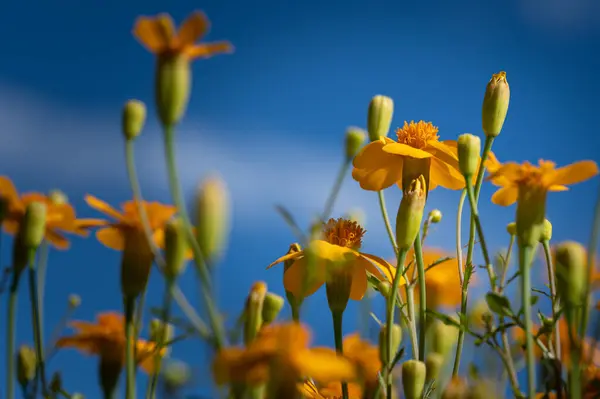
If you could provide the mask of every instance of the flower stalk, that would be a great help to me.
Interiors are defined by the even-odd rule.
[[[332,315],[334,332],[334,338],[336,351],[341,354],[343,354],[343,311],[335,310],[337,311],[332,311]],[[342,399],[349,399],[348,386],[347,382],[342,381]]]
[[[418,233],[414,243],[414,250],[417,269],[419,289],[419,321],[420,325],[419,332],[419,360],[424,361],[425,352],[426,320],[426,311],[427,307],[426,302],[426,292],[425,269],[423,258],[421,238]]]
[[[524,313],[524,327],[526,338],[526,355],[527,377],[527,393],[530,398],[535,397],[535,383],[536,379],[535,364],[534,342],[533,331],[531,301],[531,273],[530,269],[533,261],[534,249],[532,246],[519,244],[519,260],[521,276],[521,284],[522,304]]]
[[[126,343],[125,364],[126,370],[126,399],[136,399],[136,389],[135,342],[135,297],[127,296],[124,299],[125,320],[126,326],[125,325]]]

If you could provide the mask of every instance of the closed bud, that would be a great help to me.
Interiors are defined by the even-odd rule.
[[[410,184],[404,191],[397,215],[396,224],[396,237],[398,249],[403,250],[407,250],[411,248],[420,230],[423,216],[427,192],[425,178],[421,175],[416,179],[412,180]]]
[[[44,239],[46,224],[47,212],[47,208],[45,204],[38,202],[32,202],[27,205],[23,222],[21,226],[21,231],[19,232],[21,245],[30,250],[33,249],[37,249]]]
[[[502,71],[497,74],[494,74],[487,85],[484,97],[482,109],[482,128],[486,135],[490,137],[497,137],[501,131],[508,111],[510,96],[510,89],[506,79],[506,73]]]
[[[438,321],[433,324],[431,328],[432,339],[431,342],[431,348],[432,352],[438,353],[445,357],[447,356],[454,345],[457,341],[458,337],[458,330],[455,326],[443,324],[443,323]]]
[[[546,241],[550,241],[552,237],[552,226],[551,222],[547,219],[545,219],[543,223],[543,225],[540,240],[542,242]]]
[[[217,176],[213,176],[206,179],[199,188],[196,200],[197,206],[197,240],[204,256],[208,258],[209,262],[213,264],[220,258],[225,248],[230,226],[230,206],[229,195],[224,181]]]
[[[469,178],[477,173],[481,150],[481,142],[479,137],[471,134],[463,134],[458,137],[457,145],[459,168],[464,177]]]
[[[431,223],[435,223],[436,224],[441,222],[442,218],[442,212],[438,209],[433,209],[429,214],[429,219]]]
[[[158,61],[155,79],[155,99],[157,109],[161,123],[165,126],[174,126],[179,122],[185,113],[188,105],[192,78],[189,59],[185,54],[170,54],[158,57]]]
[[[380,139],[381,136],[386,137],[389,132],[392,120],[394,108],[393,100],[389,97],[381,95],[374,96],[369,105],[367,122],[370,141],[375,141]]]
[[[66,194],[60,190],[53,190],[49,193],[48,197],[50,201],[53,205],[59,205],[68,204],[69,200]]]
[[[62,379],[60,373],[57,372],[53,374],[49,387],[51,392],[55,394],[59,393],[62,389]]]
[[[568,241],[557,245],[555,250],[557,286],[558,294],[562,301],[566,301],[566,305],[575,306],[579,306],[583,305],[585,298],[587,274],[587,251],[585,247],[577,242]]]
[[[165,268],[164,272],[167,279],[174,280],[184,271],[186,264],[186,254],[189,250],[188,239],[185,230],[185,226],[181,217],[177,216],[167,223],[165,229]]]
[[[404,392],[406,399],[420,399],[423,393],[425,384],[426,374],[426,366],[423,362],[415,360],[408,360],[402,364],[402,380]]]
[[[146,107],[144,103],[138,100],[129,100],[124,105],[122,113],[122,130],[126,140],[133,140],[141,134],[146,120]]]
[[[366,133],[362,129],[355,127],[351,127],[346,131],[345,148],[346,161],[349,162],[354,158],[361,148],[366,139]]]
[[[166,389],[168,393],[174,393],[185,386],[189,382],[192,377],[190,367],[185,363],[181,361],[174,361],[172,360],[167,362],[161,372],[163,381]]]
[[[26,387],[30,381],[34,379],[36,374],[37,360],[36,354],[33,348],[23,345],[19,349],[17,355],[17,378],[19,383],[22,387]]]
[[[174,326],[169,323],[165,323],[161,320],[156,318],[151,320],[149,327],[149,337],[152,342],[159,343],[165,343],[169,341],[174,338],[175,332]]]
[[[515,236],[517,231],[516,227],[516,223],[514,222],[512,222],[508,224],[506,228],[508,234],[512,236]]]
[[[72,309],[74,309],[80,306],[81,302],[81,298],[79,295],[75,294],[71,294],[70,296],[69,294],[68,301],[69,307]]]
[[[254,283],[246,300],[244,327],[244,344],[247,346],[253,341],[263,324],[262,312],[265,298],[267,291],[267,284],[259,280],[258,282]]]
[[[391,293],[392,288],[390,283],[386,281],[379,281],[377,285],[377,288],[384,298],[389,299],[389,297]]]
[[[426,368],[426,381],[437,380],[444,365],[446,359],[442,355],[438,353],[433,352],[428,354],[425,360]]]
[[[388,360],[387,341],[387,325],[382,325],[380,329],[379,338],[380,360],[385,365],[391,362],[398,351],[399,350],[402,338],[402,329],[400,325],[394,324],[391,330],[391,350],[392,358]]]
[[[263,324],[267,324],[272,323],[276,319],[283,307],[285,303],[284,298],[276,294],[269,292],[266,293],[264,300],[262,310],[262,314]]]

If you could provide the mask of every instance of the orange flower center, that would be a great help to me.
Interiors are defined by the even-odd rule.
[[[359,249],[362,244],[362,238],[366,231],[357,222],[348,220],[342,218],[334,219],[332,218],[324,225],[323,230],[324,240],[331,244],[355,249]]]
[[[550,161],[539,160],[539,167],[526,162],[521,166],[520,173],[520,177],[517,182],[519,185],[532,186],[544,186],[544,176],[551,172],[555,169],[555,163]]]
[[[421,149],[425,147],[428,141],[433,140],[437,141],[439,137],[437,134],[439,129],[429,122],[420,121],[416,123],[412,121],[409,123],[405,122],[403,127],[396,130],[398,143],[405,144],[417,149]]]

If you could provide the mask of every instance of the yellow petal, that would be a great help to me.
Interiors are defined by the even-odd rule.
[[[221,41],[219,42],[200,44],[186,48],[185,51],[186,54],[189,58],[191,60],[199,58],[208,58],[218,54],[222,54],[233,53],[234,49],[233,45],[226,41]]]
[[[89,354],[97,354],[101,353],[101,347],[102,343],[101,340],[95,337],[77,336],[72,336],[68,337],[63,337],[57,340],[56,347],[61,348],[74,348],[79,350],[84,353]]]
[[[148,17],[140,17],[136,20],[133,31],[133,34],[136,39],[150,51],[154,53],[159,53],[167,49],[172,35],[173,25],[171,20],[171,33],[168,35],[168,21],[166,25],[163,20],[162,24],[159,20],[160,17],[170,19],[170,17],[162,15],[156,18]]]
[[[596,176],[599,172],[597,164],[593,161],[586,160],[588,161],[580,161],[564,167],[557,169],[554,174],[551,184],[554,185],[570,185],[582,182]]]
[[[8,177],[4,176],[0,176],[0,197],[4,198],[8,201],[10,207],[10,204],[14,204],[19,202],[19,196],[17,191],[13,183]]]
[[[125,244],[125,240],[124,236],[122,232],[119,228],[113,226],[100,229],[96,233],[96,238],[104,245],[109,248],[120,251],[124,249]]]
[[[295,353],[294,362],[297,368],[302,371],[303,376],[309,376],[315,380],[320,382],[339,381],[344,380],[348,381],[356,378],[356,371],[352,362],[345,358],[336,354],[333,350],[327,350],[321,348],[317,350],[306,350]]]
[[[389,154],[393,154],[398,155],[421,159],[429,158],[433,155],[428,152],[415,148],[405,144],[395,142],[393,143],[387,144],[383,146],[383,151]]]
[[[209,28],[210,23],[209,23],[208,19],[204,13],[200,11],[195,11],[186,19],[180,27],[177,36],[177,45],[183,47],[192,45],[203,36],[205,35]]]
[[[323,240],[313,240],[309,245],[309,250],[319,259],[337,263],[349,262],[355,260],[359,256],[358,252],[346,247],[335,245]]]
[[[354,265],[350,295],[350,299],[356,300],[358,301],[362,299],[367,289],[367,278],[365,268],[361,265],[360,261]]]
[[[448,165],[436,157],[431,158],[430,173],[430,181],[434,181],[438,185],[451,190],[459,190],[465,187],[465,183],[464,179],[456,169],[452,168]]]
[[[513,162],[508,162],[501,165],[495,172],[491,172],[487,179],[493,182],[497,182],[498,180],[506,182],[504,185],[517,181],[521,178],[521,165],[517,164]]]
[[[567,191],[570,189],[566,186],[562,185],[553,185],[548,188],[548,191],[554,192],[558,192]]]
[[[94,196],[90,195],[86,195],[85,198],[86,203],[91,207],[121,222],[125,222],[123,215],[107,203],[101,200]]]
[[[307,268],[307,262],[306,258],[300,258],[295,261],[287,271],[285,271],[283,280],[285,289],[291,292],[296,296],[303,297],[308,297],[315,293],[324,283],[326,279],[326,269],[321,265],[316,265],[309,275]]]
[[[506,186],[508,187],[503,187],[494,193],[491,199],[493,203],[502,206],[509,206],[513,204],[517,201],[518,193],[518,188],[514,186]]]
[[[46,229],[45,235],[45,239],[53,246],[58,249],[65,250],[69,248],[70,244],[66,237],[55,231],[50,229]]]
[[[427,146],[424,150],[430,153],[434,156],[451,167],[457,170],[459,169],[457,152],[447,145],[436,140],[431,140],[427,142]]]
[[[395,268],[385,260],[377,256],[365,253],[360,253],[361,257],[366,259],[369,261],[365,265],[365,269],[375,276],[381,281],[387,281],[392,282],[395,275]],[[373,264],[376,266],[374,268]]]
[[[352,176],[360,185],[362,189],[373,191],[378,191],[389,187],[402,179],[402,157],[387,153],[383,151],[383,146],[390,143],[395,143],[391,139],[387,138],[384,140],[377,140],[365,146],[353,160],[353,167]]]
[[[300,252],[293,252],[285,255],[279,258],[270,264],[267,268],[268,269],[272,268],[274,266],[280,263],[282,263],[288,260],[291,260],[304,256],[304,252],[302,251],[298,251]]]

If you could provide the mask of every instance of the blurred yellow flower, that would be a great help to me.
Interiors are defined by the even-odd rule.
[[[374,255],[359,252],[365,231],[357,222],[340,218],[338,219],[330,219],[323,227],[323,239],[312,241],[308,247],[301,251],[288,254],[274,261],[267,269],[288,260],[294,260],[294,262],[284,274],[284,285],[286,290],[291,292],[295,295],[307,297],[315,293],[327,280],[337,264],[343,263],[345,268],[352,268],[352,282],[350,298],[354,300],[362,300],[367,288],[367,272],[382,280],[390,279],[392,266],[384,260]],[[309,249],[316,259],[316,267],[308,274],[308,262],[306,253]]]
[[[197,44],[195,43],[209,31],[210,22],[204,13],[199,11],[194,11],[180,27],[176,32],[172,18],[167,14],[160,14],[153,17],[141,16],[136,21],[133,30],[133,34],[142,45],[146,47],[149,51],[157,55],[170,55],[181,54],[186,56],[190,60],[198,58],[206,58],[219,53],[229,53],[233,51],[233,47],[229,42],[225,41],[211,43]]]
[[[354,159],[352,175],[354,179],[360,183],[361,188],[372,191],[379,191],[397,183],[402,188],[403,165],[407,158],[430,160],[428,181],[429,179],[429,191],[439,186],[454,190],[465,188],[464,179],[458,168],[457,144],[456,140],[439,141],[438,129],[429,122],[420,121],[409,123],[405,122],[404,126],[396,131],[397,141],[384,137],[365,146]]]
[[[280,384],[290,384],[296,390],[298,380],[308,377],[321,382],[352,380],[356,379],[356,370],[354,364],[349,360],[337,354],[334,350],[327,348],[309,348],[311,337],[309,330],[303,325],[298,323],[270,324],[261,330],[255,340],[246,348],[236,347],[226,348],[217,353],[213,363],[213,373],[215,381],[219,386],[229,383],[247,383],[253,385],[267,382],[270,376],[279,379]],[[276,376],[271,374],[275,372]]]
[[[73,207],[67,203],[57,204],[51,201],[49,197],[43,194],[32,192],[19,195],[12,181],[7,176],[0,176],[0,199],[6,202],[7,212],[1,226],[7,234],[17,234],[20,224],[24,216],[27,205],[33,202],[39,202],[45,204],[47,208],[47,213],[45,234],[45,238],[50,244],[59,249],[68,249],[70,244],[68,240],[63,233],[70,233],[82,236],[87,236],[91,227],[104,225],[104,221],[97,219],[77,219]]]
[[[307,381],[302,384],[299,384],[298,388],[302,394],[304,398],[311,399],[341,399],[342,397],[341,383],[337,382],[331,382],[322,386],[319,390],[312,381]],[[362,399],[362,389],[360,385],[355,383],[348,383],[348,399]]]
[[[124,365],[126,343],[124,318],[121,314],[114,312],[103,312],[98,315],[95,323],[80,321],[74,321],[70,323],[71,327],[77,332],[73,335],[60,338],[55,345],[59,348],[74,348],[86,354],[93,355],[97,355],[105,362],[112,364]],[[156,351],[156,344],[144,340],[138,339],[136,343],[136,359],[144,371],[150,374],[154,371],[154,355]],[[161,355],[166,354],[166,347],[161,350]]]

